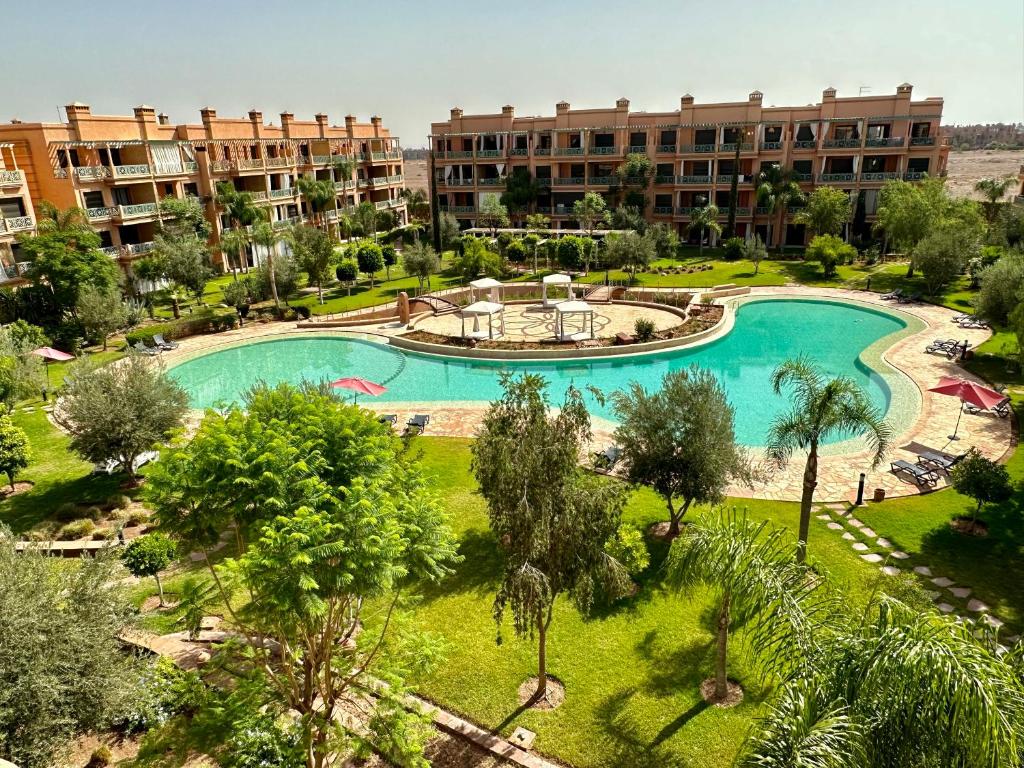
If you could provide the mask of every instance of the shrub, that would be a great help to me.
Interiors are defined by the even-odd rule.
[[[1004,324],[1010,313],[1017,305],[1024,286],[1024,254],[1018,251],[1012,251],[979,273],[980,289],[974,300],[974,305],[978,313],[986,319],[997,324]]]
[[[226,316],[232,319],[232,324],[236,316],[234,309],[223,309],[217,310],[207,310],[172,322],[158,323],[135,329],[125,335],[126,343],[130,346],[140,342],[152,347],[154,334],[162,334],[167,339],[178,339],[209,332],[217,329],[214,324],[219,322],[219,318]]]
[[[744,251],[745,242],[743,238],[737,237],[733,237],[726,239],[723,245],[723,257],[725,260],[732,261],[742,258]]]
[[[572,235],[568,235],[559,239],[557,245],[557,259],[558,263],[564,270],[573,271],[581,269],[583,265],[584,257],[584,242],[583,238]]]
[[[112,760],[112,754],[110,749],[105,745],[101,745],[94,750],[91,755],[89,760],[84,768],[104,768],[110,764]]]
[[[119,509],[123,510],[128,508],[131,504],[131,498],[124,494],[113,494],[106,499],[106,506],[110,509]]]
[[[68,522],[80,518],[80,508],[76,503],[70,502],[63,502],[55,509],[55,518],[61,522]]]
[[[125,525],[131,527],[142,525],[148,522],[149,518],[148,514],[140,508],[129,512],[124,517]]]
[[[813,261],[818,261],[821,265],[825,278],[834,276],[836,272],[836,265],[848,263],[856,257],[856,249],[843,241],[840,237],[833,235],[817,235],[811,241],[806,251],[806,259]]]
[[[303,320],[308,320],[311,315],[311,310],[308,306],[300,305],[293,308],[295,312],[297,317]]]
[[[97,541],[105,541],[113,539],[116,534],[115,530],[111,528],[99,528],[92,535],[92,540]]]
[[[89,506],[83,513],[84,517],[94,522],[97,522],[103,518],[104,514],[103,510],[98,506]]]
[[[90,519],[80,519],[68,523],[61,527],[58,533],[58,538],[62,540],[75,540],[87,537],[92,535],[96,528],[94,522]]]
[[[605,551],[620,562],[632,576],[636,576],[645,570],[650,564],[650,557],[642,532],[633,526],[626,524],[621,524],[614,537],[605,543]]]
[[[654,338],[655,332],[655,323],[650,319],[641,317],[636,319],[634,326],[634,336],[637,342],[645,342],[650,341]]]

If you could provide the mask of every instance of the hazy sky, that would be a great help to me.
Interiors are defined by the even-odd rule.
[[[515,104],[518,115],[549,114],[562,98],[576,107],[611,106],[620,95],[630,98],[632,109],[677,110],[681,94],[691,92],[699,102],[744,100],[751,90],[762,90],[767,106],[815,103],[829,84],[848,96],[867,85],[872,93],[892,93],[903,80],[914,84],[914,97],[945,96],[944,122],[1024,122],[1024,0],[700,0],[590,0],[424,2],[417,0],[307,0],[300,2],[253,0],[177,0],[171,3],[115,0],[0,0],[0,25],[8,66],[0,119],[56,121],[59,107],[76,99],[90,104],[96,114],[126,114],[143,102],[169,114],[173,122],[199,122],[199,107],[210,104],[223,116],[241,116],[255,105],[274,123],[286,108],[303,120],[324,109],[334,124],[350,111],[363,119],[378,113],[406,147],[424,146],[431,121],[446,120],[451,105],[472,112],[497,112],[504,103]]]

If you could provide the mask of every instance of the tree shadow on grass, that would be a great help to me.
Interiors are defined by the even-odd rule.
[[[119,492],[121,483],[126,479],[121,475],[98,475],[87,474],[70,480],[41,482],[32,489],[5,500],[0,507],[0,520],[9,525],[14,533],[20,533],[45,520],[52,519],[58,508],[64,503],[75,503],[83,506],[102,505],[108,497]]]
[[[504,555],[492,533],[486,529],[469,529],[461,536],[458,553],[464,559],[454,567],[456,572],[437,582],[426,582],[421,585],[420,593],[425,603],[458,593],[470,592],[482,596],[495,593],[500,581]]]

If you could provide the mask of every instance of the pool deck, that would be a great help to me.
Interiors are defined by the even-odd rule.
[[[881,354],[884,361],[907,376],[918,390],[920,407],[916,417],[906,414],[899,421],[905,424],[894,441],[894,448],[877,469],[871,469],[869,453],[854,446],[848,452],[820,457],[816,494],[816,502],[854,500],[860,471],[866,473],[865,495],[870,498],[875,488],[883,488],[889,497],[921,493],[921,488],[889,471],[889,462],[900,459],[915,463],[919,449],[959,453],[973,447],[995,460],[1009,454],[1013,444],[1011,419],[963,413],[956,443],[948,440],[957,420],[959,400],[927,392],[943,376],[955,376],[980,381],[943,355],[928,354],[923,349],[935,338],[955,338],[968,341],[973,349],[991,336],[990,330],[962,329],[951,322],[954,311],[928,304],[897,304],[881,300],[878,294],[842,289],[777,286],[752,289],[750,298],[786,297],[843,300],[901,312],[923,321],[924,329],[907,333]],[[274,337],[324,334],[381,338],[405,331],[399,324],[378,319],[356,329],[343,331],[276,323],[263,324],[251,323],[240,329],[182,340],[180,348],[161,357],[170,366],[222,347]],[[473,437],[488,403],[478,402],[392,402],[376,404],[363,402],[364,406],[381,413],[397,413],[401,425],[414,413],[428,413],[432,416],[427,435]],[[753,488],[735,487],[729,490],[731,496],[783,500],[799,500],[802,486],[803,456],[797,454],[785,469],[774,472],[769,480]],[[613,423],[594,418],[594,445],[596,449],[612,442]],[[728,333],[732,323],[722,323],[721,333]],[[937,487],[944,487],[948,481],[943,475]]]

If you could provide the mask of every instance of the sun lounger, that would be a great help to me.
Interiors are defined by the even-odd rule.
[[[988,329],[989,327],[988,323],[978,318],[970,318],[958,322],[958,324],[961,328],[970,329]]]
[[[898,288],[893,291],[889,293],[881,295],[880,299],[887,300],[897,300],[903,296],[903,290]]]
[[[159,457],[159,451],[145,451],[136,457],[133,463],[133,472],[138,472],[139,469],[149,463],[156,461]]]
[[[102,474],[111,475],[118,467],[118,461],[112,458],[104,461],[98,462],[93,465],[92,474]]]
[[[958,346],[961,343],[956,339],[936,339],[928,345],[925,351],[930,353],[937,351],[946,351],[950,348]]]
[[[891,461],[891,470],[895,475],[903,474],[910,475],[914,482],[920,485],[935,485],[939,480],[939,476],[935,470],[902,460]]]
[[[964,313],[958,313],[951,318],[951,322],[958,323],[970,320],[975,320],[979,319],[976,315]]]
[[[383,414],[378,417],[378,422],[383,424],[387,424],[393,427],[397,422],[397,414]]]
[[[954,456],[948,454],[926,450],[918,451],[919,466],[930,466],[947,473],[963,458],[965,454]]]
[[[989,409],[982,409],[970,403],[965,402],[963,406],[964,412],[971,414],[991,413],[1000,417],[1008,417],[1011,411],[1010,404],[1010,398],[1006,397],[1001,401],[993,406]]]
[[[160,350],[157,348],[146,346],[143,342],[139,341],[132,345],[132,349],[142,354],[151,356],[159,354]]]
[[[407,421],[407,425],[406,432],[410,431],[414,429],[421,433],[425,431],[426,427],[430,421],[430,416],[423,414],[416,414]]]
[[[156,347],[167,350],[177,349],[179,345],[177,342],[165,340],[162,334],[154,334],[153,341]]]
[[[600,469],[609,470],[613,469],[620,459],[622,452],[620,448],[616,445],[610,445],[604,449],[593,454],[593,462],[595,467]]]
[[[907,303],[920,303],[924,297],[919,293],[915,293],[910,296],[902,295],[897,298],[898,303],[904,304]]]

